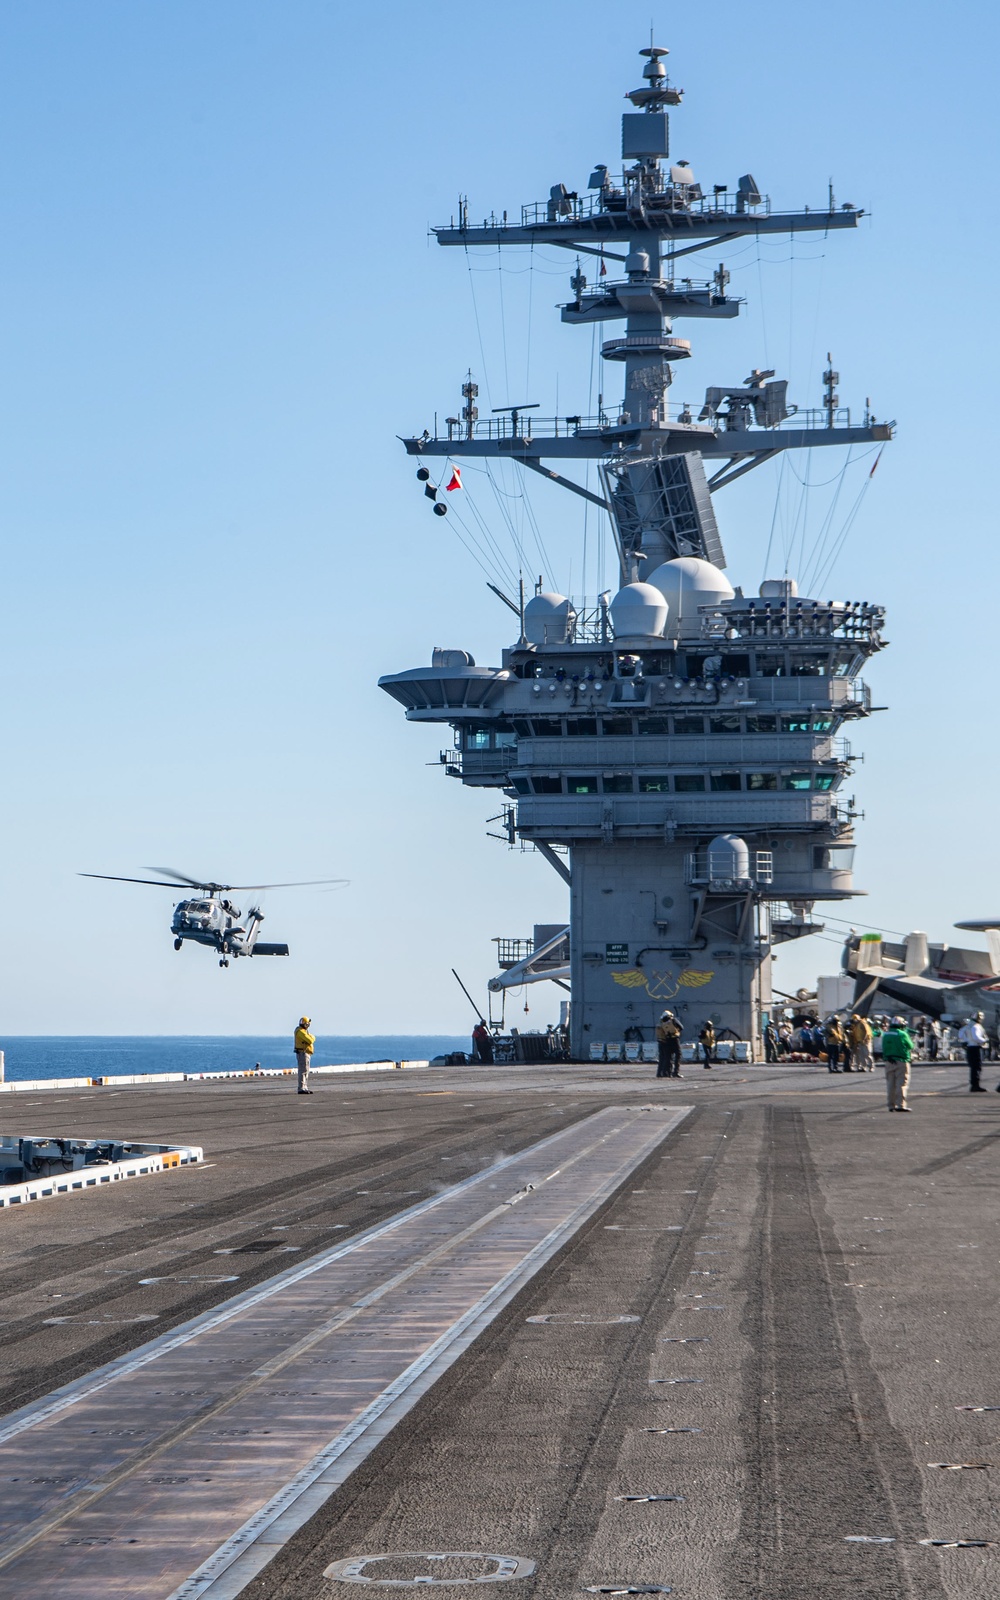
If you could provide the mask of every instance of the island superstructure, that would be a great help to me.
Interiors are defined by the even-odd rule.
[[[737,239],[856,228],[862,212],[848,205],[777,212],[749,174],[705,194],[687,160],[670,163],[669,110],[682,100],[666,74],[666,50],[651,44],[622,125],[623,173],[594,168],[586,195],[554,183],[547,200],[522,207],[521,217],[471,221],[464,201],[456,218],[433,231],[443,247],[554,245],[578,257],[562,319],[569,324],[624,323],[624,330],[602,343],[602,357],[624,369],[622,404],[595,415],[541,419],[521,406],[480,421],[469,381],[461,416],[403,441],[426,480],[433,458],[509,458],[606,510],[618,545],[619,589],[587,607],[541,588],[518,606],[518,636],[496,667],[479,667],[466,649],[434,649],[430,665],[379,679],[412,721],[448,723],[456,730],[456,753],[445,769],[472,788],[496,787],[509,798],[509,838],[536,846],[570,886],[570,922],[531,949],[511,951],[498,986],[547,976],[570,982],[570,1050],[577,1057],[615,1050],[625,1038],[649,1038],[666,1003],[679,1012],[688,1034],[707,1018],[732,1036],[757,1043],[771,1001],[770,964],[775,944],[814,930],[814,904],[853,896],[854,808],[840,793],[852,761],[843,728],[872,709],[861,667],[882,645],[883,609],[874,603],[806,598],[787,573],[765,581],[752,597],[730,583],[712,499],[713,493],[784,450],[885,443],[894,429],[866,411],[859,423],[839,403],[833,366],[824,374],[824,406],[797,410],[773,371],[756,369],[741,383],[708,387],[699,417],[668,403],[673,364],[691,358],[691,344],[672,332],[677,319],[738,316],[723,265],[705,283],[682,277],[681,257]],[[621,263],[624,276],[589,283],[578,262],[584,257]],[[602,491],[588,489],[560,470],[588,460],[598,463]]]

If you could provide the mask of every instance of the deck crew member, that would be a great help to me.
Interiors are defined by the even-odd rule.
[[[314,1093],[308,1087],[308,1077],[316,1038],[310,1033],[311,1019],[307,1016],[302,1016],[294,1034],[293,1046],[298,1070],[298,1094],[310,1094]]]
[[[970,1017],[960,1030],[958,1036],[959,1042],[964,1047],[969,1069],[969,1092],[987,1092],[981,1087],[980,1076],[983,1058],[983,1050],[988,1043],[988,1037],[982,1025],[983,1013],[978,1011],[974,1017]]]
[[[480,1018],[472,1032],[472,1042],[477,1059],[482,1064],[491,1064],[494,1059],[494,1053],[493,1040],[486,1025],[485,1020]]]
[[[703,1025],[699,1033],[699,1041],[703,1054],[703,1066],[707,1069],[711,1069],[712,1062],[716,1041],[714,1026],[711,1020],[707,1020]]]
[[[841,1068],[839,1064],[841,1057],[841,1051],[845,1051],[843,1071],[852,1071],[845,1049],[845,1041],[843,1032],[838,1018],[834,1015],[829,1018],[823,1033],[823,1040],[827,1056],[828,1070],[833,1073],[840,1072]]]
[[[913,1051],[913,1042],[902,1017],[895,1017],[882,1037],[882,1052],[886,1078],[888,1111],[907,1112],[911,1109],[905,1104],[910,1072],[910,1062]]]
[[[657,1077],[669,1077],[680,1078],[681,1040],[681,1027],[673,1012],[666,1008],[662,1014],[656,1028],[656,1035],[658,1050],[658,1060]]]
[[[851,1016],[847,1031],[847,1037],[851,1052],[851,1061],[853,1069],[860,1072],[874,1071],[874,1065],[871,1046],[871,1029],[866,1019],[856,1013]]]

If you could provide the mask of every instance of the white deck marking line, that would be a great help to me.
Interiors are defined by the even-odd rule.
[[[97,1382],[69,1385],[55,1404],[30,1406],[7,1431],[9,1441],[34,1424],[39,1429],[29,1448],[55,1470],[73,1469],[77,1492],[20,1487],[0,1512],[10,1537],[0,1563],[35,1595],[64,1593],[71,1559],[73,1592],[79,1596],[163,1596],[165,1583],[178,1584],[186,1557],[228,1566],[292,1504],[297,1526],[312,1512],[293,1505],[333,1462],[341,1480],[353,1467],[345,1458],[362,1434],[361,1460],[392,1425],[387,1413],[398,1400],[401,1416],[533,1273],[672,1131],[689,1107],[668,1112],[602,1111],[298,1267],[191,1324],[106,1367]],[[248,1478],[239,1449],[234,1456],[228,1435],[263,1435],[260,1471]],[[518,1192],[498,1204],[482,1189],[494,1174],[519,1163]],[[229,1526],[244,1531],[234,1550],[211,1545]],[[273,1555],[275,1531],[262,1542],[257,1568]],[[333,1331],[357,1317],[357,1332],[340,1337]],[[222,1412],[249,1426],[218,1428]],[[147,1379],[141,1368],[163,1356],[161,1368]],[[317,1491],[322,1502],[336,1485],[327,1478]],[[551,1152],[559,1164],[548,1172],[538,1166]],[[201,1335],[201,1347],[187,1355],[182,1346]],[[191,1484],[165,1494],[152,1484]],[[288,1324],[303,1335],[288,1347]],[[313,1285],[309,1282],[325,1265],[334,1269]],[[451,1206],[435,1227],[434,1207]],[[303,1353],[331,1340],[318,1358]],[[207,1592],[208,1573],[190,1593]],[[214,1481],[207,1503],[201,1482]],[[285,1290],[286,1303],[267,1306]],[[187,1503],[197,1493],[198,1517]],[[117,1380],[119,1393],[101,1393]],[[431,1237],[419,1224],[427,1215]]]
[[[398,1229],[409,1221],[489,1179],[529,1155],[536,1155],[574,1130],[579,1130],[604,1113],[598,1112],[567,1129],[561,1129],[536,1144],[505,1158],[431,1197],[317,1255],[268,1279],[266,1283],[226,1300],[222,1306],[196,1316],[165,1335],[144,1344],[140,1349],[97,1368],[95,1372],[53,1391],[52,1395],[12,1412],[7,1422],[0,1427],[0,1444],[99,1391],[119,1377],[134,1372],[172,1349],[181,1347],[200,1334],[222,1324],[300,1280],[357,1251],[369,1243]],[[189,1170],[205,1170],[207,1163]]]
[[[691,1107],[676,1107],[664,1114],[667,1125],[659,1129],[660,1137],[606,1181],[555,1228],[386,1390],[384,1394],[321,1452],[183,1584],[165,1600],[234,1600],[300,1527],[304,1525],[453,1363],[466,1351],[483,1330],[621,1182],[690,1113]],[[373,1432],[373,1424],[381,1419],[382,1426]]]
[[[563,1161],[560,1167],[490,1210],[415,1259],[345,1309],[255,1369],[251,1376],[214,1404],[208,1406],[159,1435],[149,1447],[138,1452],[144,1466],[169,1447],[232,1408],[326,1338],[447,1253],[501,1217],[512,1206],[589,1155],[621,1129],[614,1128]],[[105,1495],[113,1487],[137,1471],[141,1463],[132,1460],[67,1496],[57,1513],[25,1527],[22,1537],[0,1550],[0,1569],[4,1568],[40,1538]],[[46,1321],[65,1322],[72,1318],[53,1318]],[[142,1316],[126,1320],[147,1320]]]

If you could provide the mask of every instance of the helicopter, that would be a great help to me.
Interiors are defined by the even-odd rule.
[[[80,873],[81,876],[109,881],[134,883],[176,890],[176,884],[183,884],[197,891],[197,896],[180,901],[174,908],[171,924],[175,951],[180,951],[185,941],[208,946],[219,953],[219,967],[228,968],[231,958],[258,956],[289,956],[288,944],[262,942],[258,936],[264,916],[258,905],[251,906],[245,915],[226,897],[231,893],[243,890],[253,891],[319,885],[344,886],[350,881],[345,879],[314,880],[292,883],[245,885],[230,885],[202,880],[162,867],[147,869],[161,875],[157,878],[145,879],[103,874]]]

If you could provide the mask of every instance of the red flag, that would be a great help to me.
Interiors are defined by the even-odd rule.
[[[873,477],[883,454],[884,446],[879,452],[871,469],[870,468],[869,479]]]
[[[457,466],[452,469],[452,475],[449,481],[446,485],[446,491],[452,491],[463,487],[461,479],[460,470]]]
[[[605,262],[602,256],[600,263],[600,267],[599,276],[603,276],[607,275],[607,270]]]

